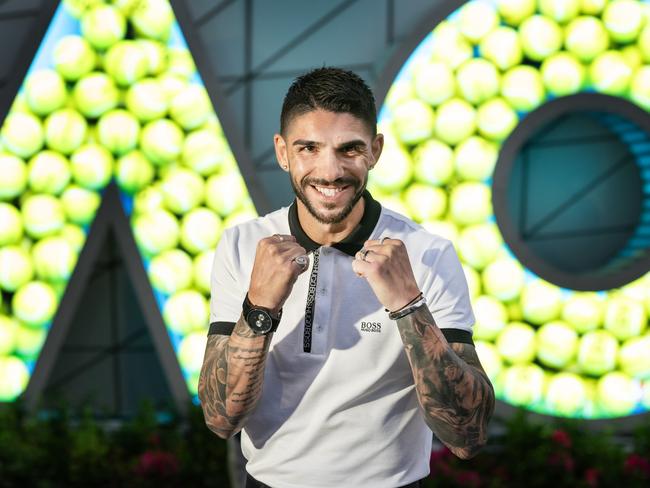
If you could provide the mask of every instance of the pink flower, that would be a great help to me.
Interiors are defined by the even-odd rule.
[[[179,470],[178,461],[172,453],[159,450],[151,450],[143,453],[139,458],[135,470],[138,475],[144,477],[168,477],[176,474]]]
[[[556,452],[549,455],[547,462],[552,466],[560,467],[566,472],[570,472],[574,470],[575,464],[573,457],[565,452]]]
[[[599,477],[600,473],[598,469],[593,467],[591,468],[587,468],[584,473],[584,477],[585,483],[588,487],[597,487],[599,483]]]
[[[568,435],[566,431],[560,429],[556,429],[551,435],[551,440],[557,444],[567,449],[571,447],[572,443],[570,436]]]
[[[635,453],[631,453],[626,459],[624,465],[624,469],[626,473],[631,474],[635,474],[643,476],[645,478],[650,478],[650,460],[647,458]]]

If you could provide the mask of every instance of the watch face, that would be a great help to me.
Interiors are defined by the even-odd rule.
[[[273,323],[271,317],[267,311],[256,309],[252,309],[248,314],[246,318],[247,322],[254,332],[258,334],[265,334],[269,332],[273,327]]]

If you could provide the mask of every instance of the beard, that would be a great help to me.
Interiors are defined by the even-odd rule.
[[[345,177],[330,181],[322,179],[312,178],[307,177],[302,180],[299,185],[290,173],[290,181],[296,197],[302,202],[310,214],[321,224],[337,224],[343,222],[350,214],[355,206],[362,196],[367,184],[368,176],[366,175],[363,181],[357,179],[352,177]],[[308,198],[304,190],[310,185],[325,186],[351,186],[355,191],[352,197],[341,210],[335,213],[324,213],[318,210],[314,204]],[[329,210],[336,209],[335,204],[325,204],[325,208]]]

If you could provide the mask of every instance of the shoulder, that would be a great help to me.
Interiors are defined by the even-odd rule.
[[[419,224],[407,217],[397,212],[382,206],[382,210],[377,229],[379,235],[397,238],[403,241],[409,250],[425,252],[426,250],[443,252],[448,249],[453,249],[453,245],[451,241],[439,235],[432,233]]]

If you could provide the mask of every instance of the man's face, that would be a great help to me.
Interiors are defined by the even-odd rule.
[[[344,221],[359,200],[366,186],[369,170],[377,163],[383,144],[383,135],[373,136],[370,130],[362,120],[348,113],[336,113],[318,109],[294,117],[289,123],[284,137],[277,133],[274,140],[277,158],[282,168],[289,172],[292,186],[297,197],[316,220],[324,224],[335,224]]]

